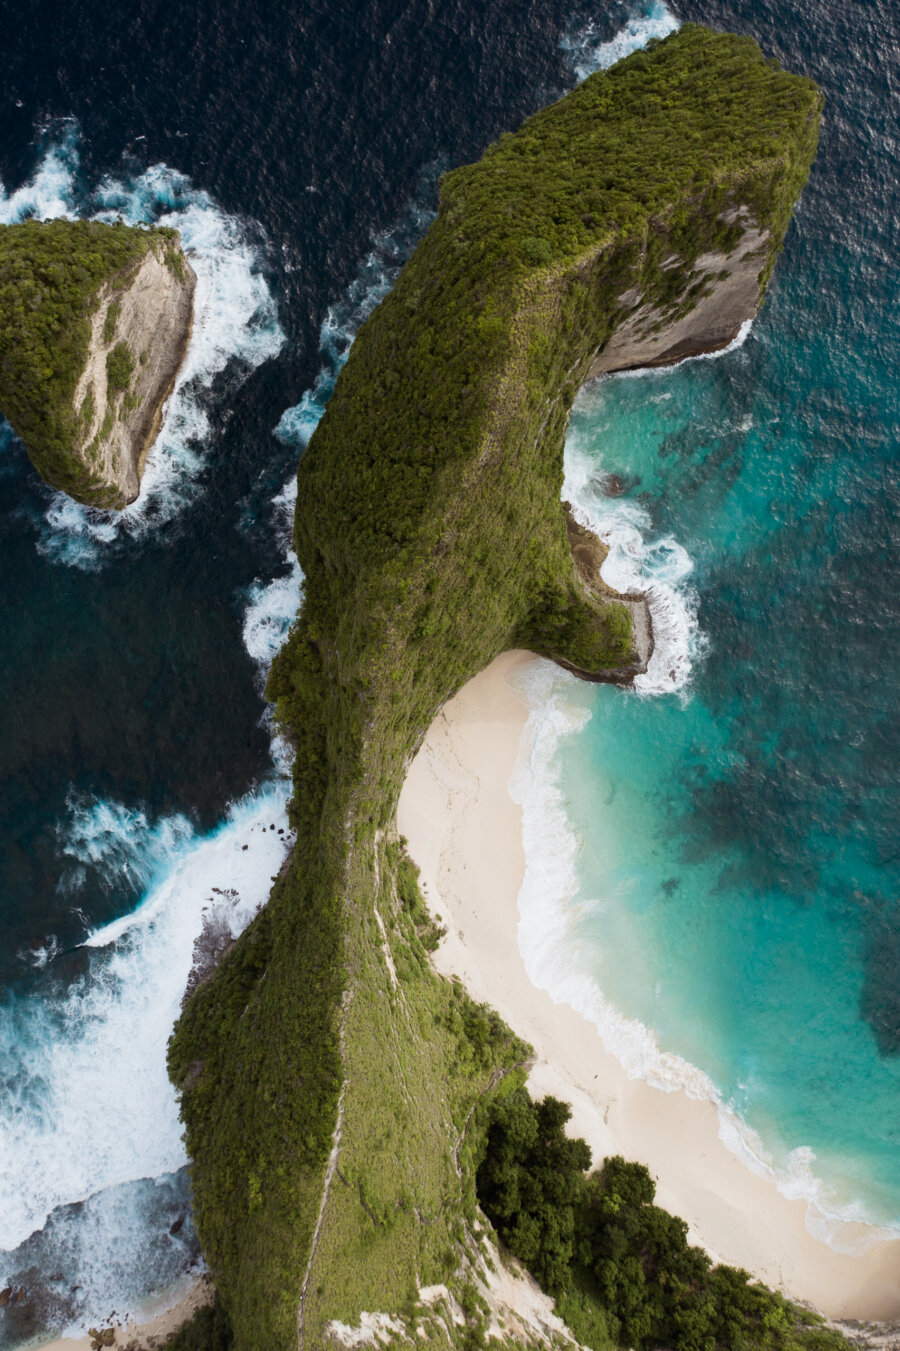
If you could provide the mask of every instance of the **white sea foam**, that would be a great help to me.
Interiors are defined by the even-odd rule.
[[[651,40],[660,40],[679,28],[679,21],[661,0],[652,0],[634,11],[625,24],[611,39],[603,40],[596,24],[592,21],[585,26],[566,34],[561,40],[560,45],[567,55],[578,82],[599,71],[607,69],[622,58],[643,47]]]
[[[89,875],[114,897],[117,891],[142,895],[138,908],[84,937],[84,971],[64,988],[47,984],[39,996],[7,1003],[0,1011],[0,1057],[8,1086],[0,1105],[0,1285],[36,1260],[28,1236],[41,1229],[39,1265],[78,1274],[78,1322],[101,1319],[146,1293],[150,1270],[158,1287],[179,1280],[191,1250],[181,1239],[158,1233],[160,1209],[184,1204],[184,1187],[172,1177],[186,1162],[175,1094],[165,1070],[166,1045],[184,993],[198,936],[210,924],[236,937],[265,902],[290,842],[287,814],[289,747],[273,735],[274,777],[233,806],[217,830],[202,837],[181,814],[153,821],[143,809],[73,794],[58,832],[61,871],[59,887],[77,913],[78,896]],[[258,668],[260,687],[300,605],[302,575],[289,539],[296,487],[293,479],[273,502],[273,525],[283,550],[286,575],[255,584],[246,598],[244,641]],[[22,953],[23,959],[52,973],[60,945],[53,937]]]
[[[604,495],[601,466],[571,429],[565,445],[563,498],[569,502],[576,519],[595,533],[608,547],[609,553],[600,572],[605,581],[624,594],[646,594],[653,623],[654,649],[646,672],[635,678],[634,687],[639,694],[654,695],[684,691],[689,681],[693,664],[704,645],[697,619],[697,595],[687,582],[694,564],[684,547],[670,535],[650,541],[651,520],[647,509],[633,502]]]
[[[737,333],[730,343],[717,350],[690,355],[665,366],[655,367],[643,367],[628,371],[617,372],[613,375],[598,377],[600,380],[609,378],[652,381],[656,379],[663,379],[675,370],[693,363],[718,360],[740,349],[747,341],[755,320],[751,317],[741,323]]]
[[[647,671],[635,679],[634,688],[639,694],[654,695],[686,691],[694,665],[707,644],[697,619],[698,594],[688,581],[694,565],[685,547],[670,535],[651,539],[652,521],[649,512],[640,504],[605,494],[602,465],[574,429],[570,429],[565,445],[563,498],[571,503],[574,516],[602,539],[610,551],[601,571],[604,581],[625,594],[643,593],[647,597],[653,624],[654,648]],[[640,379],[652,382],[671,375],[672,368],[650,368],[600,377],[577,396],[581,401],[595,400],[598,389],[611,380]],[[676,365],[724,358],[744,345],[752,327],[752,320],[746,320],[731,344],[717,352],[690,357]],[[650,399],[671,396],[647,394]]]
[[[276,779],[231,808],[227,820],[212,834],[201,838],[182,815],[154,822],[138,807],[73,796],[58,836],[63,865],[60,885],[74,902],[89,873],[114,894],[117,885],[143,894],[136,910],[88,934],[83,943],[88,968],[75,984],[41,1001],[31,1000],[0,1010],[0,1043],[18,1067],[15,1092],[0,1109],[0,1198],[0,1248],[11,1249],[68,1204],[90,1198],[90,1205],[69,1224],[77,1229],[113,1207],[117,1227],[142,1195],[126,1188],[135,1179],[171,1174],[185,1162],[175,1096],[165,1070],[165,1047],[191,968],[194,943],[206,919],[223,919],[235,936],[262,906],[285,853],[288,748],[273,738]],[[392,285],[403,254],[424,226],[427,209],[414,206],[396,229],[379,237],[346,298],[329,310],[320,339],[326,365],[299,407],[309,412],[298,433],[296,419],[282,419],[281,435],[303,443],[319,418],[358,326]],[[273,526],[283,552],[284,573],[255,583],[246,594],[243,641],[258,667],[260,686],[299,609],[303,576],[290,542],[297,481],[292,477],[273,502]],[[142,195],[191,190],[167,172],[145,184],[105,186],[109,205],[131,218],[142,210]],[[102,1262],[94,1276],[97,1306],[112,1286]],[[113,1094],[116,1110],[97,1112]]]
[[[297,614],[302,594],[303,574],[291,543],[291,532],[297,493],[296,477],[292,475],[273,502],[276,527],[281,540],[288,572],[267,582],[257,581],[249,588],[243,626],[244,646],[257,665],[261,687],[273,659],[282,645]]]
[[[74,218],[76,214],[73,203],[73,182],[78,163],[78,128],[73,119],[66,119],[62,124],[61,132],[56,143],[49,146],[31,179],[12,193],[7,193],[0,180],[0,224],[13,224],[30,217],[43,220],[60,217]]]
[[[77,1324],[107,1318],[114,1307],[140,1317],[149,1272],[175,1299],[191,1246],[158,1230],[161,1212],[184,1205],[184,1189],[172,1176],[186,1161],[176,1098],[165,1068],[166,1045],[191,971],[195,940],[208,925],[237,936],[264,904],[291,840],[287,817],[289,750],[277,740],[272,746],[278,771],[272,781],[232,806],[218,830],[199,837],[185,817],[175,815],[153,823],[142,810],[73,794],[67,818],[58,831],[63,867],[59,886],[74,903],[90,871],[114,895],[118,886],[143,893],[139,907],[84,937],[84,972],[66,987],[46,986],[42,998],[13,1001],[0,1009],[0,1052],[7,1088],[0,1106],[0,1281],[4,1285],[36,1259],[26,1239],[41,1228],[40,1267],[78,1274]],[[246,633],[266,636],[252,650],[262,678],[299,605],[299,568],[293,560],[291,610],[283,584],[261,585],[255,603],[248,606]],[[30,960],[49,967],[60,949],[52,938]],[[289,504],[276,498],[282,516]]]
[[[58,1208],[93,1197],[91,1216],[107,1213],[97,1195],[138,1179],[173,1173],[186,1162],[174,1091],[165,1071],[165,1049],[192,966],[194,943],[206,921],[219,921],[236,937],[265,902],[290,840],[287,818],[289,751],[278,742],[272,748],[279,771],[272,781],[232,806],[219,829],[200,837],[185,816],[177,815],[153,822],[142,809],[76,795],[70,797],[68,817],[58,828],[62,891],[75,903],[89,873],[114,896],[117,888],[143,894],[139,908],[85,936],[86,972],[67,988],[0,1009],[0,1048],[13,1085],[0,1105],[0,1249],[14,1249]],[[244,638],[262,681],[299,607],[302,575],[289,543],[294,487],[290,484],[274,501],[276,525],[289,575],[256,587],[245,611]],[[116,1214],[141,1197],[123,1191],[115,1202]],[[100,1263],[95,1308],[109,1282]]]
[[[264,695],[266,680],[271,663],[285,641],[299,610],[302,598],[303,574],[292,544],[293,520],[297,494],[297,478],[293,474],[273,502],[273,523],[283,554],[285,571],[268,581],[257,580],[247,590],[243,629],[243,640],[246,649],[257,665],[259,690]],[[286,780],[290,773],[292,754],[289,744],[277,731],[271,706],[266,704],[261,718],[270,733],[272,757],[278,773]]]
[[[563,739],[582,730],[591,715],[569,697],[575,678],[549,663],[541,662],[524,669],[518,680],[532,708],[508,790],[522,809],[526,871],[519,897],[519,944],[531,983],[572,1007],[597,1026],[606,1048],[620,1061],[629,1077],[642,1079],[666,1092],[679,1091],[717,1106],[721,1141],[756,1174],[772,1178],[784,1196],[807,1202],[807,1226],[813,1234],[840,1252],[859,1253],[899,1232],[870,1223],[860,1202],[845,1202],[815,1171],[815,1153],[802,1146],[776,1162],[759,1135],[743,1121],[704,1071],[675,1054],[663,1051],[653,1030],[615,1009],[594,979],[579,963],[575,929],[579,842],[567,818],[559,782],[558,751]],[[697,597],[688,580],[694,565],[683,545],[670,536],[651,540],[651,516],[640,504],[604,495],[602,467],[573,430],[566,442],[563,497],[571,503],[576,518],[606,542],[610,552],[602,570],[603,579],[622,592],[647,594],[653,619],[655,650],[647,673],[634,682],[639,694],[683,692],[705,641],[697,623]],[[565,37],[562,42],[579,81],[679,27],[678,21],[660,0],[640,8],[612,40],[602,41],[594,23]],[[744,345],[753,323],[745,321],[734,341],[722,351],[684,359],[690,361],[717,359]],[[672,367],[621,373],[608,379],[664,380]]]
[[[30,217],[45,219],[61,216],[113,220],[120,216],[130,224],[156,224],[177,228],[197,276],[192,334],[186,357],[165,409],[161,429],[149,454],[138,499],[121,512],[106,512],[81,506],[63,494],[43,489],[50,501],[39,521],[38,550],[50,559],[89,571],[103,565],[114,545],[155,529],[178,514],[193,497],[211,426],[204,402],[214,381],[228,366],[235,374],[246,373],[278,353],[284,341],[274,301],[261,270],[262,242],[258,228],[222,211],[206,193],[193,187],[186,176],[160,163],[129,179],[106,178],[87,196],[77,187],[78,151],[77,127],[70,122],[58,142],[49,147],[30,181],[8,196],[0,184],[0,222],[11,223]]]
[[[43,1223],[55,1208],[133,1179],[173,1172],[186,1162],[175,1095],[165,1069],[165,1045],[178,1011],[205,916],[221,915],[235,936],[263,904],[284,857],[287,826],[284,788],[277,784],[234,806],[220,830],[202,839],[180,825],[129,834],[130,811],[112,803],[79,804],[72,827],[75,855],[85,834],[85,818],[94,817],[93,839],[105,839],[121,870],[151,875],[150,885],[138,910],[88,935],[83,945],[88,951],[85,973],[64,991],[6,1006],[0,1013],[0,1043],[9,1078],[0,1113],[0,1248],[14,1248]]]

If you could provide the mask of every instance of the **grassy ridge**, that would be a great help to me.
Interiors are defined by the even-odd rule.
[[[439,215],[388,297],[361,328],[328,408],[299,467],[296,548],[307,579],[303,610],[271,673],[269,693],[295,748],[295,856],[259,919],[188,1006],[171,1043],[170,1070],[182,1096],[201,1241],[241,1348],[320,1347],[328,1319],[356,1320],[361,1310],[411,1308],[416,1285],[460,1281],[477,1248],[473,1163],[490,1098],[514,1083],[524,1050],[494,1018],[432,972],[426,958],[427,930],[405,902],[404,859],[391,840],[396,802],[407,764],[440,705],[503,649],[520,644],[594,674],[634,669],[630,617],[622,605],[589,592],[575,573],[560,502],[563,438],[573,395],[621,318],[617,296],[635,284],[673,315],[694,303],[693,260],[735,240],[721,212],[744,203],[771,235],[761,270],[767,276],[815,150],[820,99],[814,85],[765,63],[752,41],[688,28],[596,77],[492,148],[481,162],[444,177]],[[476,1314],[454,1344],[479,1336]],[[674,250],[681,263],[659,268]]]
[[[0,227],[0,409],[24,443],[35,467],[48,484],[82,501],[105,506],[110,487],[94,474],[78,452],[91,422],[94,407],[74,408],[74,395],[88,355],[92,318],[104,284],[120,290],[126,286],[151,246],[162,241],[167,259],[181,257],[170,244],[178,239],[177,232],[167,228],[141,229],[116,223],[61,219],[44,222],[32,220]],[[113,371],[121,380],[126,373],[121,356]]]

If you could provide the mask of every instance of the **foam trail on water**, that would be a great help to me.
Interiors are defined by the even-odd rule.
[[[754,317],[742,322],[735,337],[725,346],[716,350],[694,354],[660,367],[645,367],[632,370],[616,372],[608,377],[597,378],[633,379],[651,380],[664,378],[677,369],[693,363],[718,360],[742,348],[747,340],[753,328]]]
[[[286,639],[299,610],[302,598],[303,573],[293,548],[292,535],[297,493],[297,479],[293,474],[273,502],[274,527],[281,547],[286,571],[266,582],[257,579],[247,591],[243,628],[243,640],[246,649],[256,663],[260,693],[264,695],[266,678],[272,662]],[[270,704],[265,704],[263,720],[270,733],[272,755],[278,772],[286,779],[290,772],[292,754],[289,744],[278,734]]]
[[[674,1053],[662,1051],[653,1029],[618,1012],[575,955],[573,899],[578,891],[579,840],[568,822],[559,781],[558,753],[561,741],[583,729],[591,715],[568,697],[575,678],[545,661],[527,667],[517,679],[532,708],[509,789],[513,799],[522,806],[526,872],[519,898],[519,945],[531,982],[559,1003],[568,1003],[597,1027],[607,1048],[620,1061],[630,1078],[639,1078],[666,1092],[679,1091],[717,1106],[721,1141],[753,1172],[773,1179],[784,1196],[806,1201],[808,1230],[840,1252],[856,1254],[898,1233],[868,1222],[862,1205],[844,1202],[815,1172],[815,1153],[801,1146],[777,1162],[705,1072]],[[619,591],[646,593],[653,618],[655,647],[648,671],[634,682],[639,694],[683,692],[705,641],[697,623],[697,595],[688,582],[693,566],[687,550],[671,536],[653,540],[651,514],[640,504],[608,496],[602,464],[571,428],[565,447],[563,498],[569,501],[578,520],[597,534],[610,547],[602,577]],[[578,81],[679,28],[678,21],[660,0],[640,8],[612,40],[602,40],[594,23],[562,38]],[[584,400],[595,399],[605,379],[664,379],[672,368],[639,370],[601,378],[578,396]],[[753,324],[748,319],[727,349],[685,360],[714,360],[744,345]]]
[[[107,512],[82,506],[63,494],[41,489],[50,501],[38,524],[38,550],[50,559],[87,570],[102,566],[115,545],[154,530],[178,514],[194,496],[211,425],[205,403],[214,380],[229,366],[238,378],[278,353],[284,341],[274,301],[260,267],[265,246],[259,228],[223,212],[206,193],[193,187],[188,177],[159,163],[128,179],[106,178],[87,195],[78,189],[78,129],[69,122],[62,137],[46,151],[31,181],[8,196],[0,183],[0,223],[12,223],[28,218],[87,218],[112,221],[120,216],[131,225],[161,225],[177,228],[197,276],[192,333],[186,357],[165,408],[161,429],[150,452],[137,500],[121,512]]]
[[[302,594],[303,574],[293,548],[291,535],[297,492],[296,478],[292,475],[273,502],[276,527],[283,550],[285,562],[290,569],[287,575],[275,578],[266,583],[258,581],[249,588],[243,626],[244,647],[257,664],[261,687],[269,668],[297,614]]]
[[[88,877],[125,902],[139,894],[138,907],[84,936],[76,979],[55,977],[62,954],[52,938],[26,957],[45,971],[42,990],[0,1007],[0,1287],[28,1282],[30,1303],[41,1312],[45,1327],[71,1331],[128,1311],[141,1319],[149,1294],[177,1299],[188,1268],[198,1260],[176,1096],[165,1069],[166,1045],[193,968],[242,931],[265,902],[291,841],[287,818],[289,747],[273,736],[276,771],[270,781],[232,806],[218,830],[200,837],[184,815],[152,821],[143,809],[73,794],[57,834],[61,864],[59,889],[76,904]],[[294,488],[291,484],[274,501],[274,522],[288,575],[251,587],[244,614],[243,639],[258,668],[260,687],[300,605],[302,574],[289,542]],[[66,1273],[66,1285],[38,1284],[35,1271]]]
[[[559,44],[566,54],[578,82],[599,71],[607,69],[622,58],[643,47],[651,40],[660,40],[678,29],[680,25],[678,20],[661,0],[652,0],[634,11],[622,29],[607,41],[602,38],[595,23],[591,21],[585,26],[564,35]]]
[[[665,1092],[682,1091],[692,1098],[712,1102],[718,1110],[720,1139],[755,1174],[773,1179],[782,1195],[807,1202],[807,1228],[839,1252],[859,1253],[898,1233],[870,1223],[861,1205],[844,1203],[814,1171],[815,1155],[811,1148],[796,1148],[783,1160],[775,1161],[759,1135],[744,1122],[705,1072],[676,1054],[662,1050],[653,1029],[618,1012],[577,955],[574,927],[577,917],[571,904],[579,888],[578,869],[579,841],[566,816],[558,756],[562,741],[584,729],[591,714],[570,698],[577,679],[549,662],[535,661],[520,672],[516,680],[531,709],[508,791],[521,807],[526,870],[518,901],[520,915],[518,942],[530,981],[558,1003],[569,1005],[597,1027],[607,1050],[617,1058],[630,1078],[641,1079]]]
[[[67,820],[60,826],[61,888],[75,900],[89,873],[114,895],[117,887],[143,898],[137,908],[84,937],[85,971],[72,986],[0,1010],[0,1038],[17,1064],[15,1109],[0,1115],[0,1194],[10,1200],[0,1211],[0,1247],[11,1249],[44,1223],[51,1211],[143,1176],[171,1173],[185,1162],[173,1090],[165,1073],[164,1048],[191,970],[194,946],[206,923],[225,923],[236,936],[262,905],[285,852],[287,783],[281,775],[232,807],[225,822],[213,834],[199,838],[187,819],[178,815],[153,823],[142,809],[72,795]],[[343,361],[357,327],[391,285],[404,253],[427,222],[425,209],[415,204],[395,229],[380,236],[346,297],[329,310],[320,339],[327,363],[302,406],[321,414],[329,385]],[[246,597],[242,638],[258,667],[260,686],[296,615],[301,597],[302,573],[290,542],[297,485],[293,477],[273,502],[273,526],[283,551],[285,574],[253,584]],[[129,187],[108,183],[102,191],[109,207],[132,219],[141,215],[147,197],[158,203],[167,195],[188,194],[188,215],[197,194],[171,171],[153,170]],[[106,1126],[96,1121],[94,1107],[110,1081],[128,1090]],[[287,768],[287,749],[273,746],[279,768]],[[209,227],[208,202],[195,221],[198,229]]]
[[[70,862],[61,875],[59,890],[72,896],[85,883],[89,871],[97,875],[108,892],[118,888],[144,889],[152,882],[160,860],[176,856],[181,847],[193,837],[193,830],[187,818],[178,814],[153,824],[143,811],[73,793],[66,801],[70,815],[65,824],[56,828],[61,856]]]
[[[18,189],[8,194],[0,179],[0,224],[14,224],[31,217],[42,220],[63,217],[73,219],[76,214],[73,200],[75,175],[79,164],[77,124],[71,118],[62,122],[60,134],[55,144],[50,144],[32,178]]]
[[[698,594],[688,581],[694,565],[686,549],[670,535],[651,540],[652,520],[646,508],[636,502],[608,496],[602,465],[574,428],[570,428],[565,444],[563,499],[569,502],[577,520],[595,533],[610,549],[600,573],[610,586],[625,594],[645,594],[652,618],[654,647],[647,671],[635,678],[634,689],[643,696],[685,692],[695,663],[706,645],[697,618]],[[579,393],[576,403],[589,404],[599,398],[608,380],[637,379],[652,381],[669,376],[673,367],[638,370],[598,378]],[[717,352],[690,357],[676,364],[723,358],[743,346],[752,328],[752,320],[745,321],[731,344]]]

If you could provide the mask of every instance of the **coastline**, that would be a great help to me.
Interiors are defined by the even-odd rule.
[[[520,810],[507,791],[531,707],[512,682],[517,672],[536,659],[524,652],[505,653],[464,687],[438,714],[408,772],[398,806],[397,825],[421,871],[425,898],[448,931],[434,956],[435,967],[446,976],[458,975],[473,998],[490,1004],[536,1052],[528,1083],[533,1096],[552,1094],[572,1104],[571,1132],[588,1140],[595,1164],[608,1154],[621,1153],[646,1164],[657,1181],[657,1202],[688,1221],[691,1240],[701,1244],[715,1259],[743,1267],[773,1287],[835,1319],[882,1320],[900,1316],[900,1240],[879,1241],[857,1255],[840,1254],[808,1231],[806,1201],[781,1196],[773,1179],[752,1173],[720,1139],[717,1106],[679,1091],[665,1092],[634,1078],[604,1048],[597,1028],[566,1004],[558,1004],[529,981],[516,938],[519,922],[518,897],[525,871]],[[867,1228],[855,1225],[857,1238]]]
[[[100,1330],[113,1328],[116,1335],[111,1347],[127,1347],[129,1351],[151,1351],[162,1346],[202,1308],[212,1304],[216,1295],[210,1275],[204,1274],[191,1279],[185,1290],[184,1283],[148,1302],[142,1309],[139,1322],[128,1317],[124,1323],[104,1323]],[[40,1345],[39,1351],[91,1351],[93,1340],[88,1332],[79,1337],[58,1337]],[[175,1288],[181,1292],[171,1303]]]

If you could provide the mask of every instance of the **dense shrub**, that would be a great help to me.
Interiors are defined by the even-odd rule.
[[[106,363],[108,381],[112,390],[116,392],[124,392],[128,390],[135,367],[135,360],[129,346],[123,341],[119,341],[108,354]]]
[[[743,1270],[713,1265],[705,1252],[687,1242],[687,1224],[654,1204],[655,1185],[646,1167],[617,1156],[606,1160],[599,1171],[588,1175],[591,1159],[587,1144],[564,1133],[572,1109],[550,1096],[535,1104],[524,1088],[495,1103],[477,1176],[478,1198],[504,1244],[558,1300],[578,1336],[601,1351],[612,1343],[639,1351],[747,1351],[765,1348],[781,1351],[848,1351],[848,1343],[812,1316],[755,1282]]]
[[[229,1319],[221,1303],[217,1300],[213,1305],[201,1309],[163,1344],[167,1351],[232,1351],[234,1341]]]

